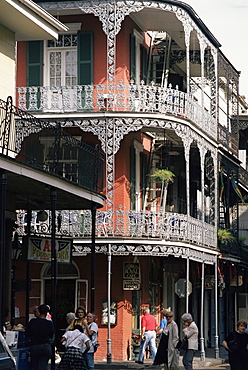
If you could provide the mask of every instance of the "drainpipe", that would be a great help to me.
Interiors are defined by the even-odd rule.
[[[107,294],[108,300],[107,304],[108,312],[108,329],[107,348],[107,363],[111,363],[112,362],[111,343],[111,335],[110,328],[111,330],[110,319],[110,312],[111,302],[110,298],[111,280],[111,244],[109,244],[108,247],[108,283],[107,287],[108,291]]]
[[[204,314],[204,269],[205,265],[203,260],[202,267],[201,286],[201,308],[200,327],[200,350],[201,360],[204,361],[205,359],[204,340],[203,324]]]

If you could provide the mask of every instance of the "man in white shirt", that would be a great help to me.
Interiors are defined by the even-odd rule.
[[[98,326],[95,322],[95,315],[91,313],[87,313],[87,319],[84,323],[85,327],[85,334],[90,338],[91,342],[90,348],[88,352],[85,355],[85,359],[86,365],[88,370],[94,370],[94,357],[95,347],[97,340],[98,330]]]

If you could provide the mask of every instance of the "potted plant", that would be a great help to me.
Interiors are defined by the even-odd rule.
[[[219,240],[221,244],[225,244],[225,245],[229,243],[230,242],[235,241],[235,238],[231,231],[228,229],[219,229],[218,232],[218,240]]]
[[[153,180],[157,183],[159,183],[161,184],[160,203],[160,210],[163,212],[165,212],[166,206],[166,202],[168,187],[169,183],[173,183],[174,181],[175,174],[171,171],[166,169],[156,169],[154,173],[155,174],[150,175]]]

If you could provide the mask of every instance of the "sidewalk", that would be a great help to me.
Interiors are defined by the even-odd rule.
[[[217,366],[227,362],[228,356],[227,351],[221,346],[219,350],[220,351],[218,360],[215,357],[215,350],[211,348],[205,349],[205,361],[202,361],[200,351],[197,351],[194,357],[193,366],[194,369],[201,369],[206,367]],[[143,366],[134,362],[136,361],[122,361],[124,362],[113,361],[109,363],[101,361],[95,361],[95,369],[101,369],[105,370],[114,369],[142,369],[147,368],[157,370],[161,367],[157,366],[152,366],[152,359],[146,359]],[[182,364],[182,354],[179,361],[179,370],[183,370],[184,368]]]

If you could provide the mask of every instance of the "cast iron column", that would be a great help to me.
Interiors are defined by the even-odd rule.
[[[57,271],[56,250],[56,241],[55,237],[56,233],[55,214],[56,207],[57,193],[55,188],[51,187],[51,305],[52,317],[55,328],[55,334],[56,332],[56,293]],[[51,370],[55,370],[55,343],[54,345],[53,343],[52,348]]]
[[[1,301],[0,306],[0,330],[3,334],[3,329],[5,321],[4,313],[5,299],[5,289],[4,285],[5,277],[5,222],[6,200],[6,194],[7,176],[6,171],[1,171],[1,192],[0,225],[0,297]]]
[[[30,263],[27,259],[26,264],[26,326],[29,320],[29,307],[30,289]],[[33,210],[28,209],[27,212],[27,226],[26,231],[28,239],[29,241],[31,227],[32,211]]]
[[[96,205],[94,204],[93,203],[91,211],[92,219],[92,236],[91,241],[92,239],[91,252],[91,311],[93,314],[95,310],[94,305],[95,307],[95,240],[96,220]]]

